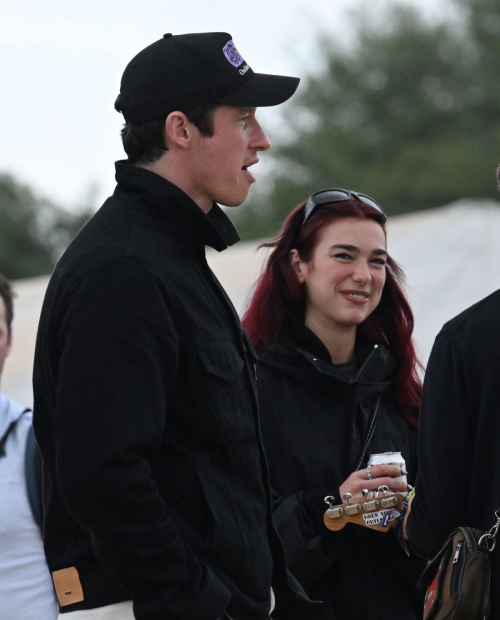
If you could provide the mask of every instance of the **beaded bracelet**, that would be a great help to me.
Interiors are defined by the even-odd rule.
[[[409,557],[411,554],[408,543],[404,537],[403,532],[403,521],[407,512],[409,504],[411,500],[415,494],[415,488],[412,488],[403,501],[400,512],[398,516],[398,520],[399,522],[395,528],[396,540],[407,555]]]
[[[400,512],[398,516],[398,520],[403,521],[412,497],[415,495],[415,488],[412,488],[411,490],[404,499],[402,503]]]

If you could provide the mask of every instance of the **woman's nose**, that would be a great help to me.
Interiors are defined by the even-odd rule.
[[[352,277],[353,281],[360,283],[370,282],[372,277],[368,263],[360,262],[356,263],[354,271]]]

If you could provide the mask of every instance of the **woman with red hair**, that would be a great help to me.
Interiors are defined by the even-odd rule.
[[[275,240],[263,245],[272,249],[242,321],[260,355],[257,380],[263,437],[275,496],[274,519],[286,549],[290,571],[298,578],[312,599],[323,600],[323,605],[304,605],[288,600],[279,600],[274,617],[281,620],[413,620],[421,617],[422,595],[415,590],[421,563],[409,558],[397,543],[393,531],[383,534],[350,523],[338,532],[330,532],[323,523],[326,495],[334,495],[339,504],[345,492],[352,493],[352,501],[363,500],[362,490],[375,491],[384,484],[394,491],[405,491],[416,475],[416,430],[421,392],[415,349],[412,341],[413,315],[403,289],[403,273],[386,249],[386,218],[380,206],[368,196],[343,189],[327,189],[315,193],[292,212]],[[370,454],[392,451],[402,452],[407,470],[391,465],[366,466]]]

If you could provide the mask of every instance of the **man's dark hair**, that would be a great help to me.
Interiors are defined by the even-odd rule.
[[[161,118],[134,125],[126,123],[121,132],[124,149],[131,164],[141,164],[152,163],[159,159],[163,153],[167,150],[164,132],[166,116]],[[213,136],[213,114],[220,104],[208,104],[185,112],[190,122],[194,124],[203,136],[209,137]],[[115,108],[118,112],[122,112],[121,103],[121,94],[115,101]]]
[[[3,299],[6,311],[6,321],[8,329],[10,335],[14,313],[13,315],[13,300],[15,296],[12,286],[6,278],[0,274],[0,297]]]

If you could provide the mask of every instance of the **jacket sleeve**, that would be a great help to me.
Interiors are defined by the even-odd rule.
[[[306,591],[317,582],[333,563],[336,556],[334,541],[323,521],[323,515],[327,507],[321,494],[313,491],[303,491],[291,494],[284,489],[296,488],[296,482],[291,480],[280,449],[283,442],[291,444],[296,436],[296,430],[293,424],[276,416],[277,412],[287,410],[282,406],[283,396],[283,384],[280,380],[281,376],[268,368],[262,362],[257,365],[258,379],[257,383],[262,437],[268,462],[272,491],[273,521],[285,548],[287,567]]]
[[[332,565],[337,554],[334,544],[334,538],[323,522],[323,515],[327,507],[318,493],[310,492],[302,492],[286,497],[281,497],[273,491],[273,519],[285,549],[288,567],[294,576],[306,590],[313,586]]]
[[[150,267],[135,259],[119,258],[87,274],[71,294],[59,334],[61,353],[56,397],[55,428],[57,471],[61,494],[68,509],[88,532],[96,555],[104,567],[133,593],[134,611],[138,619],[167,618],[174,620],[215,620],[221,616],[230,599],[230,592],[184,542],[166,508],[151,472],[151,464],[160,447],[169,413],[169,400],[178,372],[178,339],[167,304],[168,292]]]
[[[473,434],[467,404],[466,382],[464,374],[462,349],[453,332],[443,331],[437,337],[430,357],[425,377],[419,428],[418,451],[419,469],[415,485],[416,495],[408,520],[407,532],[411,546],[424,557],[430,558],[435,555],[452,529],[461,525],[466,525],[466,503],[462,494],[457,490],[469,488],[471,476],[472,448],[471,438]]]

